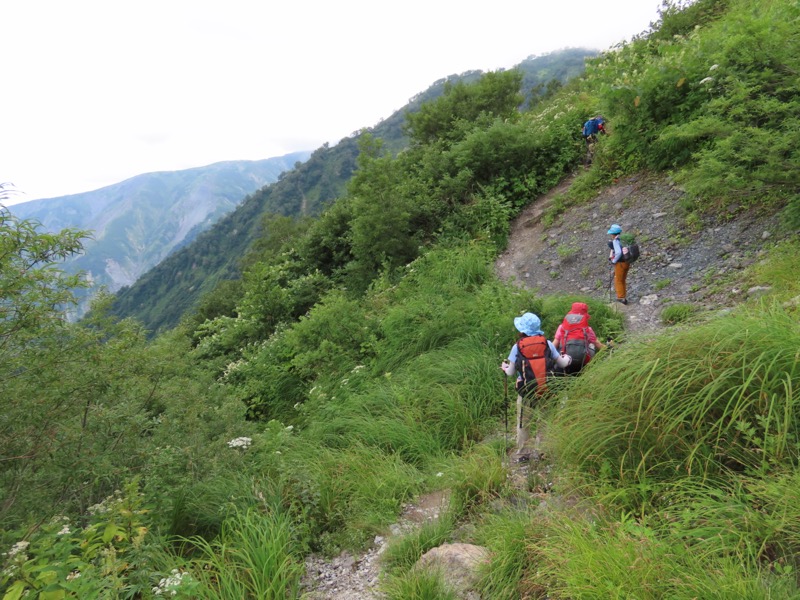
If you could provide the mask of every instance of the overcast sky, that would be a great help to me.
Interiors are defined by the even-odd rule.
[[[5,204],[90,191],[146,172],[179,170],[229,160],[269,158],[337,142],[362,127],[374,126],[442,77],[474,69],[486,71],[510,68],[528,57],[570,47],[606,49],[645,30],[657,17],[661,0],[407,0],[392,3],[373,0],[1,0],[0,8],[3,90],[0,101],[0,182],[11,182],[21,193]]]

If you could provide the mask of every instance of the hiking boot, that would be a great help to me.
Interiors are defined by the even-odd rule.
[[[623,305],[627,305],[628,303],[627,299],[625,298],[617,298],[617,300],[616,301],[623,304]]]

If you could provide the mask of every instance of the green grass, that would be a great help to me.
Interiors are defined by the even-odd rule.
[[[666,475],[723,473],[726,461],[750,470],[769,460],[783,461],[796,459],[798,434],[793,419],[800,401],[795,391],[800,370],[796,355],[800,340],[800,328],[795,320],[778,306],[765,311],[741,311],[640,343],[632,342],[616,351],[611,360],[601,361],[577,381],[569,396],[585,399],[569,402],[557,416],[551,434],[557,436],[568,459],[585,468],[598,470],[608,461],[617,480],[656,472]]]
[[[665,278],[660,280],[655,283],[654,287],[656,291],[660,291],[665,288],[669,286],[672,282],[670,278]]]
[[[698,312],[697,306],[687,303],[676,303],[667,306],[662,310],[660,316],[661,322],[665,325],[674,325],[690,321]]]
[[[800,260],[800,243],[795,239],[789,239],[769,249],[766,257],[753,265],[748,271],[745,281],[747,286],[770,286],[770,295],[780,301],[790,301],[797,298],[800,294],[800,280],[797,276],[796,266]],[[793,304],[797,305],[796,299]]]
[[[198,556],[191,561],[190,576],[199,583],[186,597],[220,600],[232,598],[257,598],[265,600],[281,600],[298,595],[300,578],[303,571],[302,560],[296,545],[291,521],[284,515],[269,512],[263,513],[252,510],[233,516],[224,523],[220,537],[211,543],[200,537],[183,540]]]
[[[456,521],[452,512],[445,512],[439,518],[406,535],[391,540],[382,555],[381,563],[382,567],[387,573],[399,576],[408,572],[425,552],[450,540]]]
[[[417,570],[390,579],[384,587],[386,597],[390,600],[456,600],[457,596],[455,592],[447,587],[443,580],[442,573],[437,570]]]
[[[740,563],[735,556],[714,557],[688,547],[679,539],[661,536],[645,524],[629,518],[618,520],[586,519],[574,514],[567,518],[556,518],[545,521],[546,543],[536,546],[533,551],[536,570],[530,578],[529,586],[543,588],[553,597],[576,598],[635,598],[646,600],[675,599],[679,600],[752,598],[761,599],[797,597],[798,589],[791,579],[777,578],[767,570],[754,569]]]

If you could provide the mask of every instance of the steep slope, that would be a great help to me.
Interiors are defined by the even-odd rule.
[[[606,234],[609,223],[619,222],[625,230],[636,232],[645,253],[630,271],[631,305],[615,305],[624,314],[629,333],[642,334],[660,329],[659,312],[674,302],[690,302],[706,308],[732,306],[744,300],[749,293],[733,288],[738,274],[760,256],[762,246],[792,233],[781,230],[775,214],[738,211],[708,217],[701,230],[688,231],[679,201],[685,195],[664,176],[641,173],[613,183],[597,192],[596,197],[583,205],[566,208],[550,224],[554,208],[578,176],[573,174],[548,193],[535,200],[513,223],[507,249],[494,264],[499,277],[546,294],[578,294],[605,298],[608,281]],[[413,532],[422,522],[431,523],[447,510],[447,490],[439,490],[405,505],[397,523],[390,526],[386,535],[375,536],[371,546],[358,554],[343,552],[332,559],[314,553],[306,558],[303,585],[309,598],[334,598],[338,600],[374,600],[388,597],[380,588],[382,572],[381,558],[390,541]],[[546,431],[540,428],[527,445],[535,458],[529,462],[508,462],[508,482],[517,492],[505,510],[529,512],[534,505],[543,513],[565,511],[576,499],[562,496],[553,475],[554,459],[538,450],[546,447]],[[462,540],[456,532],[455,541],[471,542],[468,533]]]

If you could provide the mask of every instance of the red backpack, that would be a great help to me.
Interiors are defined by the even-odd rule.
[[[517,381],[516,388],[518,393],[524,397],[534,393],[541,396],[546,390],[546,373],[552,368],[549,362],[549,352],[547,340],[543,335],[535,335],[521,338],[517,343],[516,371],[521,374],[521,380]]]
[[[563,340],[562,343],[562,351],[572,357],[572,364],[578,366],[582,366],[589,363],[591,357],[589,343],[589,314],[568,313],[565,317],[562,323]]]

